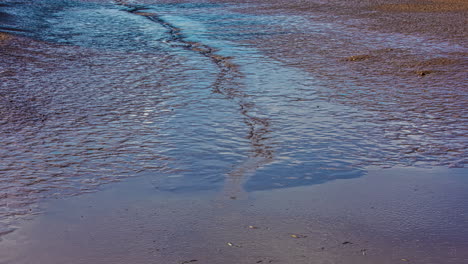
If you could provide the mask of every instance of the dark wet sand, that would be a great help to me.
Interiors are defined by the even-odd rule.
[[[371,169],[368,175],[359,179],[336,181],[321,185],[251,193],[247,199],[226,199],[215,193],[203,192],[192,194],[172,194],[156,191],[149,178],[142,178],[109,186],[103,191],[47,204],[47,213],[30,222],[25,222],[21,229],[3,238],[1,263],[21,264],[136,263],[190,263],[185,261],[208,264],[271,263],[288,263],[295,264],[310,263],[345,264],[386,263],[463,264],[468,260],[468,213],[466,204],[468,183],[463,169]]]

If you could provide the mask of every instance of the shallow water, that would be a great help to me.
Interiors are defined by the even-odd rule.
[[[216,4],[183,4],[131,3],[63,1],[19,1],[0,6],[1,31],[22,36],[2,44],[0,67],[0,125],[2,144],[0,151],[0,219],[10,227],[14,217],[35,213],[37,202],[45,198],[73,195],[96,190],[99,185],[135,176],[150,176],[154,188],[178,192],[190,192],[209,189],[221,190],[229,196],[240,196],[245,192],[325,183],[333,180],[357,178],[365,175],[367,166],[393,167],[398,166],[463,166],[466,150],[466,112],[462,107],[467,98],[464,88],[453,92],[449,83],[447,90],[427,90],[427,97],[416,91],[402,94],[399,81],[383,79],[374,87],[369,87],[356,80],[341,81],[300,67],[301,59],[315,60],[322,67],[321,49],[331,49],[352,39],[359,39],[349,44],[364,49],[410,49],[417,46],[421,54],[466,51],[462,46],[390,34],[357,32],[343,24],[305,19],[299,16],[251,15],[236,12],[231,9],[249,6]],[[271,55],[268,39],[273,37],[299,42],[305,37],[316,42],[315,49],[310,50],[279,42],[277,54]],[[328,62],[339,72],[341,66]]]

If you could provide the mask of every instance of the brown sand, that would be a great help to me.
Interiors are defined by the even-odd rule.
[[[381,4],[374,7],[378,10],[396,12],[449,12],[468,11],[468,1],[460,0],[433,0],[431,1],[409,1],[409,3],[402,3],[398,4],[394,3],[390,4]]]
[[[12,38],[11,37],[9,34],[0,32],[0,43],[2,43]]]
[[[278,13],[283,12],[309,14],[313,14],[319,12],[351,18],[360,18],[368,19],[366,27],[387,32],[410,33],[421,33],[428,34],[450,39],[466,40],[467,34],[467,21],[468,1],[462,0],[435,0],[431,1],[411,0],[348,0],[344,1],[336,0],[293,0],[287,1],[275,0],[271,1],[267,0],[241,0],[241,2],[254,3],[260,3],[264,6],[255,9],[243,10],[247,12]],[[214,0],[214,2],[235,2],[231,0]]]
[[[253,2],[263,4],[259,7],[240,10],[244,12],[264,13],[273,14],[298,14],[315,20],[327,22],[323,17],[331,17],[328,21],[341,23],[353,27],[357,27],[361,30],[366,30],[387,33],[399,33],[407,35],[419,35],[429,39],[437,39],[466,47],[468,36],[468,1],[460,0],[436,0],[430,1],[408,0],[367,0],[363,1],[353,0],[340,1],[306,0],[293,0],[285,2],[278,0],[269,1],[265,0],[256,1],[248,0],[241,0],[249,3]],[[442,77],[437,82],[443,83],[457,73],[465,73],[468,61],[466,53],[450,54],[425,54],[416,56],[417,50],[409,52],[393,49],[385,49],[367,50],[366,53],[343,45],[339,47],[319,50],[323,53],[323,59],[328,61],[341,60],[352,62],[366,61],[364,67],[351,66],[352,70],[348,73],[339,71],[348,78],[356,75],[356,69],[360,74],[371,75],[405,75],[410,76],[419,71],[429,71],[441,73]],[[270,37],[262,40],[261,47],[273,57],[284,61],[288,58],[302,58],[300,67],[313,71],[323,69],[334,72],[333,68],[328,70],[323,64],[331,64],[327,62],[321,63],[317,59],[307,58],[307,50],[315,50],[319,44],[314,45],[314,40],[308,35],[294,34],[298,37],[292,38],[285,36]],[[463,82],[467,76],[463,74],[458,74],[456,82]],[[359,25],[352,25],[352,20],[360,20]],[[233,2],[229,0],[213,0],[217,2]],[[354,41],[350,39],[350,44]]]

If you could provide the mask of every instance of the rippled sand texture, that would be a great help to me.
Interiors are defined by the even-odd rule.
[[[31,214],[40,199],[93,191],[101,184],[136,176],[150,177],[155,189],[177,192],[222,188],[227,196],[234,199],[248,192],[317,184],[363,176],[368,166],[387,167],[463,167],[466,162],[466,104],[466,48],[460,35],[453,33],[451,39],[429,34],[406,35],[378,26],[388,17],[376,18],[379,7],[367,2],[349,10],[340,5],[310,2],[226,4],[201,3],[163,4],[152,1],[80,1],[41,1],[34,4],[13,4],[4,8],[13,15],[27,10],[28,16],[17,15],[22,22],[10,24],[4,31],[18,36],[1,35],[0,86],[0,128],[2,143],[0,151],[0,219],[11,226],[12,217]],[[453,20],[460,15],[456,9]]]
[[[330,81],[326,86],[330,88],[325,97],[332,101],[373,112],[372,122],[381,126],[383,138],[395,148],[394,156],[388,158],[399,163],[404,160],[412,164],[417,164],[424,160],[434,164],[458,167],[466,163],[466,123],[467,117],[466,106],[468,102],[466,80],[468,76],[467,68],[468,64],[466,42],[467,37],[466,18],[467,1],[438,1],[423,3],[414,0],[415,10],[402,10],[398,13],[381,12],[381,1],[360,1],[330,2],[314,1],[268,2],[254,12],[276,15],[283,23],[274,24],[267,32],[283,32],[284,34],[264,34],[249,42],[257,44],[272,57],[293,66],[305,69],[315,76]],[[433,13],[417,13],[419,7],[435,8]],[[385,1],[385,6],[401,6],[395,1]],[[448,13],[444,8],[439,10],[439,5],[453,6]],[[242,9],[247,13],[255,9]]]
[[[13,217],[32,214],[39,198],[77,194],[95,190],[100,184],[119,180],[124,177],[139,175],[159,175],[170,172],[170,178],[178,178],[189,173],[194,180],[186,185],[198,188],[213,188],[224,179],[224,173],[231,170],[226,164],[234,164],[243,157],[233,149],[240,146],[239,153],[249,148],[251,141],[260,157],[264,151],[258,139],[267,121],[250,115],[249,110],[255,105],[246,101],[241,91],[228,83],[236,71],[228,58],[214,53],[209,46],[180,39],[178,29],[154,15],[146,15],[135,11],[97,6],[78,8],[67,6],[68,12],[61,13],[61,9],[48,21],[53,25],[52,29],[33,36],[36,40],[20,37],[2,46],[1,123],[3,147],[0,152],[2,160],[1,169],[2,206],[1,219],[10,225]],[[179,188],[185,184],[179,183],[167,188]],[[225,135],[217,140],[220,131]],[[212,142],[204,143],[208,138]]]
[[[7,70],[2,72],[1,122],[2,146],[0,151],[2,176],[1,181],[2,197],[7,215],[15,215],[30,211],[28,204],[44,193],[58,195],[86,191],[103,182],[113,181],[126,176],[133,175],[142,170],[162,170],[168,157],[154,149],[161,142],[155,123],[171,113],[171,108],[163,102],[171,94],[158,89],[156,84],[151,85],[151,93],[143,89],[135,90],[136,86],[143,87],[149,79],[157,79],[162,68],[153,68],[153,64],[167,65],[176,64],[169,56],[159,56],[144,54],[139,54],[132,57],[115,53],[99,61],[93,60],[103,54],[72,47],[52,46],[42,43],[17,40],[5,49],[8,53],[3,55],[2,66]],[[163,84],[171,81],[161,78],[157,83]],[[183,78],[184,73],[180,73],[179,78]]]

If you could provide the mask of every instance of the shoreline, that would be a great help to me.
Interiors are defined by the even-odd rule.
[[[200,191],[192,193],[174,193],[161,191],[153,187],[155,181],[147,176],[126,179],[122,182],[99,186],[97,192],[73,197],[50,198],[42,203],[45,213],[28,220],[22,220],[18,230],[1,236],[2,253],[1,264],[60,263],[74,264],[91,263],[201,263],[205,264],[224,263],[292,263],[296,264],[435,263],[459,264],[468,261],[467,182],[463,144],[446,146],[444,139],[458,136],[459,125],[466,117],[466,99],[461,92],[466,91],[467,63],[465,43],[461,39],[466,36],[457,20],[459,14],[466,11],[466,3],[456,0],[435,1],[432,8],[399,1],[348,1],[344,3],[315,1],[305,8],[302,1],[294,0],[289,5],[263,0],[258,9],[239,11],[284,16],[293,15],[323,23],[336,22],[342,29],[315,42],[318,38],[298,25],[287,25],[283,29],[290,34],[260,37],[248,42],[285,65],[301,69],[328,83],[331,94],[319,94],[334,102],[373,112],[388,139],[408,147],[383,162],[391,163],[405,155],[415,157],[456,153],[444,164],[424,164],[432,169],[404,168],[368,168],[368,174],[358,178],[330,181],[325,184],[243,193],[238,198],[219,191]],[[0,45],[11,38],[8,34],[0,33]],[[397,18],[410,20],[389,25],[383,24]],[[448,31],[442,29],[455,20],[455,27]],[[235,182],[235,191],[243,192],[241,183]],[[397,105],[397,111],[389,111],[388,105]],[[411,27],[411,21],[419,21],[422,15],[425,19]],[[433,23],[444,20],[430,32]],[[440,130],[423,130],[433,126]],[[417,120],[406,126],[400,124]],[[445,34],[452,36],[445,41]],[[340,33],[350,34],[344,37]]]

